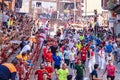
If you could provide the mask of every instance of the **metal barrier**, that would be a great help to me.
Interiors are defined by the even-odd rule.
[[[29,67],[27,66],[26,70],[27,69],[27,72],[25,70],[22,70],[23,68],[25,68],[25,66],[24,67],[20,65],[23,65],[23,63],[22,64],[19,64],[19,66],[20,68],[18,68],[19,70],[18,70],[18,73],[19,73],[19,80],[27,80],[30,79],[30,76],[32,76],[34,72],[35,66],[36,65],[40,55],[40,51],[41,51],[42,47],[40,47],[40,41],[39,41],[39,36],[38,39],[36,39],[37,41],[36,41],[36,46],[34,48],[31,56],[30,56],[30,59],[32,63],[34,64],[32,67]],[[21,68],[22,68],[22,69]],[[22,70],[22,71],[21,71]],[[23,72],[22,72],[23,71]]]
[[[19,46],[15,46],[14,44],[10,44],[10,45],[7,46],[9,47],[5,47],[2,51],[0,56],[1,58],[1,62],[0,63],[2,63],[6,62],[8,58],[12,55]]]

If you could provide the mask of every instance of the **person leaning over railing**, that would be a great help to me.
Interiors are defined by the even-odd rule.
[[[15,80],[16,75],[17,71],[15,66],[18,64],[18,60],[16,59],[14,59],[14,61],[13,59],[11,63],[4,63],[0,65],[0,80],[7,80],[12,79],[10,80]]]

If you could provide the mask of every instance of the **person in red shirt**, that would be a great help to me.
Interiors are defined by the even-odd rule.
[[[51,49],[49,48],[47,53],[46,53],[44,57],[46,62],[51,62],[52,64],[53,61],[52,56]]]
[[[78,57],[75,53],[75,64],[78,64]]]
[[[35,80],[43,80],[43,73],[48,73],[46,69],[45,68],[43,63],[42,62],[40,66],[41,68],[42,69],[38,69],[35,73],[35,75],[38,75],[38,78]]]
[[[43,47],[43,53],[47,53],[48,47],[46,43]]]
[[[83,63],[83,65],[86,61],[87,53],[88,52],[86,47],[84,43],[83,46],[80,50],[81,54],[80,56]]]
[[[48,75],[48,79],[51,80],[52,80],[52,74],[54,71],[54,69],[52,67],[50,62],[47,62],[47,66],[45,66],[46,71],[47,69]]]
[[[106,65],[106,68],[104,72],[103,73],[102,78],[103,76],[107,71],[107,80],[115,80],[115,74],[116,68],[113,64],[112,60],[108,60],[110,61],[108,63],[110,64]]]
[[[46,45],[43,46],[43,50],[42,57],[44,63],[44,60],[48,51],[48,46]]]

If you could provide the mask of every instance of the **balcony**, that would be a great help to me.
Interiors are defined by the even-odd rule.
[[[102,5],[101,5],[103,9],[107,10],[111,10],[115,8],[116,6],[120,5],[120,0],[116,0],[110,1],[112,0],[102,0]]]

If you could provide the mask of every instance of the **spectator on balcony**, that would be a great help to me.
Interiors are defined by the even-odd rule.
[[[16,59],[14,59],[14,61],[13,59],[11,63],[5,63],[0,65],[0,80],[7,80],[12,79],[10,80],[15,80],[16,74],[17,71],[15,66],[18,64],[18,60]]]

